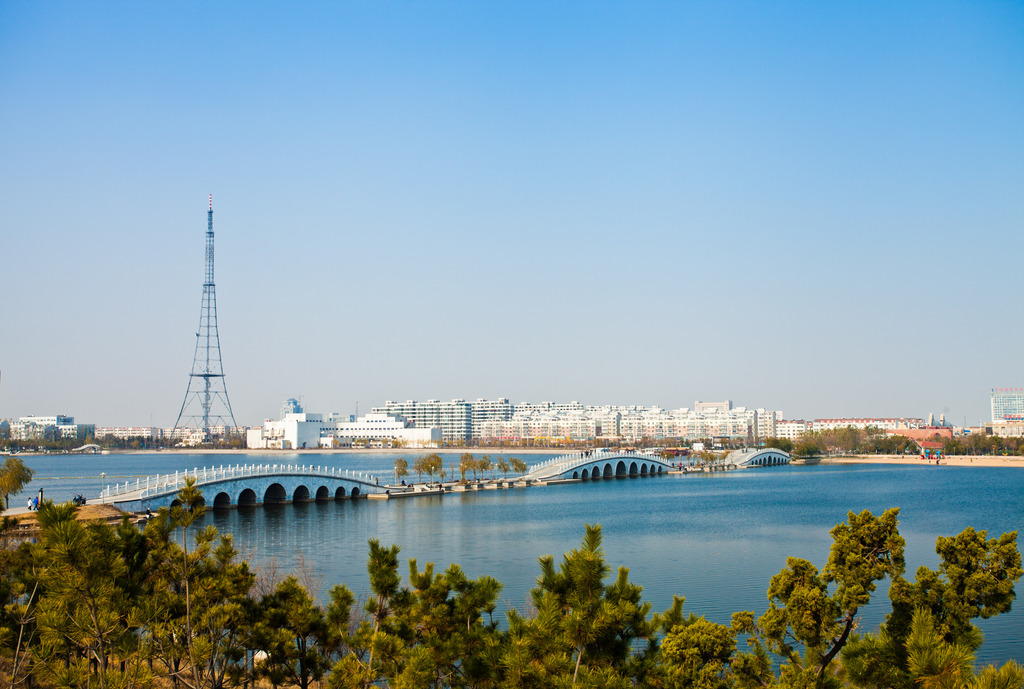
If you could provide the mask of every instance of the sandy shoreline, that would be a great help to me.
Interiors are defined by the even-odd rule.
[[[822,458],[820,464],[888,464],[934,466],[935,460],[924,460],[916,455],[911,456],[901,455],[854,455],[848,456]],[[1001,467],[1024,468],[1024,457],[1016,456],[943,456],[939,462],[939,466],[992,467]]]

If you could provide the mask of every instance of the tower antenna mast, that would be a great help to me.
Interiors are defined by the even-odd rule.
[[[219,338],[214,277],[214,241],[212,195],[209,195],[208,226],[206,234],[205,267],[200,323],[196,336],[195,353],[187,391],[174,428],[173,438],[178,438],[180,428],[202,430],[202,443],[209,443],[218,427],[223,428],[225,435],[233,434],[237,426],[233,414],[228,396],[223,369]]]

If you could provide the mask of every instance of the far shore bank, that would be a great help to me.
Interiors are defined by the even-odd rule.
[[[931,466],[936,466],[936,459],[925,460],[916,455],[872,455],[854,455],[835,457],[824,457],[820,459],[820,464],[889,464]],[[1024,457],[1018,456],[989,456],[956,455],[952,456],[942,456],[938,461],[938,466],[993,467],[1007,467],[1024,468]]]
[[[183,448],[104,450],[104,454],[148,455],[161,454],[174,454],[193,455],[202,454],[231,455],[256,455],[277,456],[297,454],[301,455],[362,454],[402,454],[415,455],[432,453],[445,454],[454,454],[468,452],[476,454],[509,455],[554,454],[567,454],[579,451],[575,449],[541,448],[503,448],[481,447],[461,447],[455,448],[341,448],[289,449],[285,450],[271,449],[203,449]]]
[[[253,455],[267,457],[375,454],[416,456],[431,453],[451,455],[465,453],[505,456],[556,455],[569,454],[581,451],[575,448],[537,448],[453,447],[449,448],[325,448],[280,450],[274,449],[205,449],[183,448],[141,449],[118,449],[104,450],[103,454],[150,456],[155,455],[218,455],[222,456]],[[822,457],[815,463],[828,464],[869,464],[936,465],[936,459],[925,460],[916,455],[886,455],[866,454]],[[1024,456],[990,456],[957,455],[940,457],[939,466],[1011,467],[1024,468]],[[22,457],[45,456],[87,456],[91,455],[66,454],[53,452],[45,455],[41,453],[18,453]]]

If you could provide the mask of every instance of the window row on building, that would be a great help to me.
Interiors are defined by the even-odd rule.
[[[74,422],[74,417],[61,415],[52,416],[25,416],[10,424],[10,439],[22,441],[47,441],[69,439],[83,439],[95,435],[95,426],[91,424],[79,424]]]

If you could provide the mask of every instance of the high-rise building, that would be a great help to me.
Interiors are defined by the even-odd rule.
[[[298,414],[304,411],[300,402],[294,398],[290,398],[284,401],[279,418],[283,419],[286,418],[288,414]]]
[[[480,430],[485,422],[492,421],[502,421],[510,419],[513,414],[513,406],[507,398],[499,398],[495,400],[487,400],[480,398],[470,404],[471,418],[471,435],[475,438],[481,436]]]
[[[991,409],[993,422],[1024,420],[1024,388],[994,388],[991,392]]]
[[[467,442],[471,436],[472,428],[472,404],[458,398],[447,403],[434,399],[423,402],[412,400],[402,402],[386,401],[384,405],[372,408],[371,413],[398,416],[413,423],[416,428],[441,428],[444,442]]]

